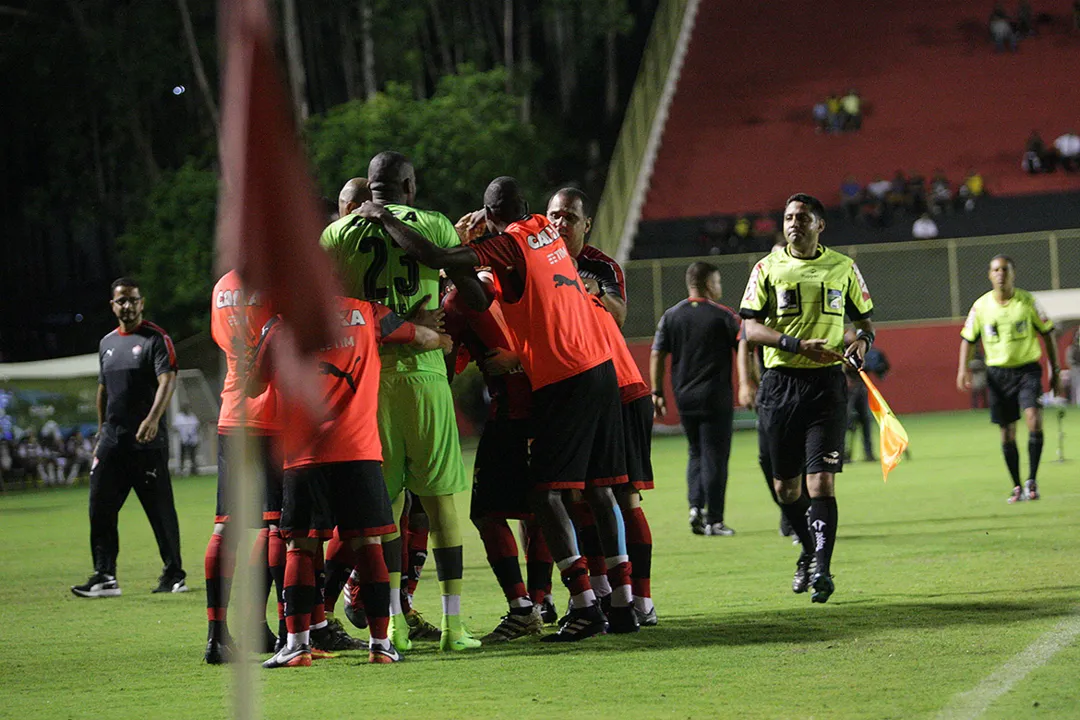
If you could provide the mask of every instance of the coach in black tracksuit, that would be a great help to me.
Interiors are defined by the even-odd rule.
[[[116,578],[116,561],[119,550],[118,513],[133,488],[153,529],[164,567],[155,592],[182,592],[187,589],[180,554],[179,530],[168,466],[168,434],[164,416],[175,385],[177,365],[174,344],[162,328],[142,319],[143,300],[136,282],[122,277],[112,284],[111,306],[120,326],[102,339],[99,349],[100,372],[97,399],[99,429],[90,478],[90,538],[95,571],[86,584],[72,587],[72,592],[81,597],[103,597],[121,595]]]
[[[666,311],[658,324],[651,355],[651,377],[654,406],[657,417],[666,412],[664,393],[665,360],[669,353],[672,357],[672,381],[677,408],[689,442],[687,475],[691,530],[696,534],[731,536],[735,532],[724,524],[724,508],[733,425],[732,363],[739,342],[740,320],[733,311],[717,302],[721,295],[720,273],[717,267],[702,261],[690,264],[686,274],[688,298]]]

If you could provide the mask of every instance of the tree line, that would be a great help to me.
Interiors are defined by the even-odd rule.
[[[0,326],[0,354],[8,360],[91,351],[102,328],[111,325],[101,285],[122,271],[136,275],[149,289],[154,314],[180,338],[207,328],[206,298],[211,288],[216,185],[219,55],[215,3],[205,0],[29,0],[0,5],[0,66],[4,74],[1,152],[7,171],[0,206],[11,240],[0,279],[6,299],[34,297],[30,312],[8,313]],[[471,209],[485,182],[497,174],[514,173],[527,180],[537,199],[556,184],[575,182],[597,195],[658,0],[271,0],[283,70],[322,191],[331,198],[346,178],[363,173],[370,155],[389,146],[411,154],[419,168],[420,203],[452,215]]]

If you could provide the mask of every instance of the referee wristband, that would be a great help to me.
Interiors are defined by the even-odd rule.
[[[798,353],[800,345],[800,341],[798,338],[785,334],[781,334],[779,341],[778,346],[782,351],[794,354]]]
[[[856,341],[861,339],[867,341],[867,350],[871,349],[874,343],[875,339],[875,334],[872,332],[863,330],[859,330],[856,335]]]

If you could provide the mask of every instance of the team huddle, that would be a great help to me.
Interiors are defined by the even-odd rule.
[[[415,170],[402,154],[387,151],[372,158],[367,177],[349,180],[338,195],[338,217],[320,238],[343,286],[334,335],[309,363],[292,351],[290,327],[273,310],[273,298],[245,290],[237,271],[220,278],[211,296],[212,336],[228,360],[219,416],[218,490],[214,529],[205,554],[208,631],[206,663],[231,661],[236,650],[226,623],[239,532],[228,530],[231,512],[238,502],[236,461],[245,437],[261,454],[262,519],[251,561],[277,600],[278,629],[265,628],[266,668],[306,666],[339,650],[368,649],[370,663],[394,663],[418,641],[437,640],[442,651],[463,651],[540,634],[543,642],[575,642],[603,633],[631,633],[659,623],[651,595],[652,536],[640,494],[653,486],[651,451],[653,416],[665,412],[663,361],[671,353],[675,402],[691,435],[691,527],[700,534],[731,535],[723,520],[723,491],[730,448],[731,357],[738,348],[739,404],[758,408],[760,463],[784,519],[801,547],[791,589],[823,604],[836,590],[830,566],[838,527],[834,476],[842,470],[847,421],[844,364],[859,366],[875,341],[870,293],[853,259],[819,244],[825,209],[817,199],[798,193],[787,200],[784,216],[785,243],[754,266],[737,315],[720,305],[718,269],[696,262],[687,273],[690,298],[663,315],[654,345],[649,384],[642,377],[621,333],[628,298],[620,265],[585,242],[591,223],[587,196],[572,187],[554,193],[544,215],[532,214],[517,181],[499,176],[484,191],[483,208],[453,223],[437,212],[417,209]],[[142,299],[133,281],[114,282],[112,302],[121,326],[102,341],[98,405],[103,430],[91,477],[91,538],[96,574],[72,591],[82,597],[118,596],[116,514],[131,488],[132,467],[154,479],[133,485],[148,512],[166,567],[156,592],[186,591],[164,445],[158,437],[177,364],[167,334],[142,319]],[[980,301],[964,329],[959,385],[965,385],[964,363],[978,335],[1023,334],[1025,352],[1005,358],[993,402],[1018,500],[1038,498],[1035,480],[1042,437],[1037,414],[1038,350],[1028,326],[1043,335],[1057,383],[1050,322],[1021,301],[1008,326],[981,317],[1011,303],[1012,260],[994,258],[996,304]],[[495,629],[476,639],[462,622],[463,541],[455,496],[471,487],[471,517],[508,608]],[[491,399],[470,482],[462,457],[450,382],[472,362],[481,372]],[[441,597],[441,623],[433,626],[411,604],[430,540]],[[1032,468],[1026,488],[1020,485],[1014,425],[1022,409],[1031,428]],[[350,636],[333,616],[339,600],[350,623],[369,632],[367,644]],[[555,568],[571,599],[561,619],[551,592]],[[125,401],[132,378],[140,378],[140,406]],[[519,520],[526,567],[524,576],[511,519]],[[706,374],[688,369],[686,349],[703,358]],[[717,403],[728,413],[723,423],[702,420]],[[723,476],[706,478],[706,454],[712,455]],[[727,390],[703,389],[708,376],[720,376]],[[728,356],[723,364],[708,361],[715,348]],[[858,331],[845,335],[845,316]],[[723,442],[705,436],[727,432]]]

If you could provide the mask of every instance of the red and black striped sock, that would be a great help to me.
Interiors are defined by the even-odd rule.
[[[299,549],[289,549],[286,554],[284,600],[286,628],[290,647],[307,643],[310,627],[311,613],[316,601],[316,594],[313,553]]]
[[[368,621],[368,627],[371,638],[377,640],[387,640],[390,610],[390,596],[389,573],[385,562],[381,544],[362,544],[356,552],[357,562],[354,569],[360,585],[360,591]]]
[[[234,560],[223,535],[214,533],[210,537],[204,559],[204,564],[206,587],[207,613],[209,624],[209,634],[216,639],[223,639],[226,626],[226,618]]]
[[[286,633],[284,607],[285,569],[286,565],[286,544],[277,527],[270,529],[268,536],[268,563],[270,572],[273,578],[276,589],[276,597],[279,625],[278,635],[282,638]]]
[[[531,599],[538,604],[542,602],[546,596],[551,594],[554,561],[539,523],[535,521],[525,522],[525,544],[527,587]]]
[[[653,541],[650,528],[642,507],[632,508],[627,519],[626,531],[628,555],[632,566],[632,590],[635,598],[651,598],[651,562]]]
[[[588,566],[591,584],[597,595],[601,596],[609,594],[611,590],[606,579],[607,568],[594,515],[588,503],[584,501],[578,501],[573,504],[574,519],[580,551],[585,556]]]
[[[506,521],[502,519],[487,518],[479,522],[478,527],[489,564],[492,569],[508,603],[518,601],[518,605],[528,604],[519,602],[529,597],[523,580],[519,563],[518,548],[512,531]]]
[[[595,603],[595,596],[590,583],[587,561],[582,556],[578,556],[568,563],[569,558],[560,562],[560,573],[562,581],[570,593],[576,608],[583,608]]]

